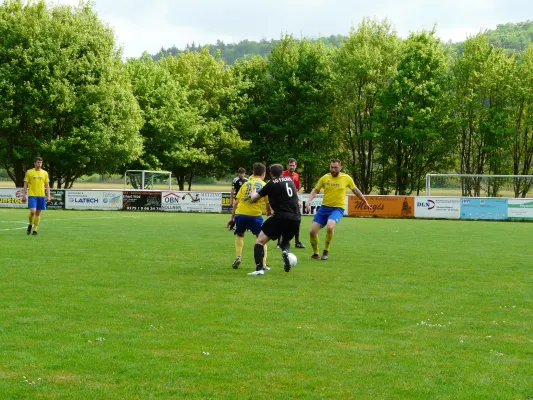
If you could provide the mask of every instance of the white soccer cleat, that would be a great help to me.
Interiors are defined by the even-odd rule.
[[[254,271],[247,274],[251,276],[257,275],[261,276],[264,275],[264,271],[262,270],[258,270]]]

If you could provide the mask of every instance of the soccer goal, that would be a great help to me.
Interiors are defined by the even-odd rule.
[[[127,170],[124,175],[124,189],[131,187],[138,190],[161,189],[166,189],[171,190],[171,180],[172,182],[171,172],[167,171],[136,170]]]
[[[533,197],[533,175],[494,175],[472,174],[426,174],[426,195],[441,196],[485,197],[499,197],[520,198]]]

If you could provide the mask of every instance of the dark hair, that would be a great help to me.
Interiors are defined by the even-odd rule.
[[[264,164],[260,163],[254,163],[253,168],[253,175],[256,176],[260,176],[266,172],[266,168]]]
[[[38,161],[42,161],[44,160],[40,157],[35,157],[34,162]]]
[[[277,178],[281,176],[283,172],[284,169],[282,165],[278,164],[273,164],[269,166],[270,172],[270,173],[273,178]]]
[[[295,158],[289,158],[287,162],[288,164],[293,163],[291,162],[297,163]]]
[[[246,170],[242,167],[241,166],[238,170],[238,174],[242,174],[240,173],[246,174]]]
[[[333,159],[329,162],[332,163],[339,163],[341,166],[342,164],[340,160],[341,159]]]

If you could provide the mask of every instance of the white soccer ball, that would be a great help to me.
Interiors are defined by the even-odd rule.
[[[294,267],[297,263],[297,257],[292,253],[288,253],[288,257],[291,267]]]

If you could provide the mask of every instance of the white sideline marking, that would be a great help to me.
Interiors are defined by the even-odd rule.
[[[138,218],[141,216],[123,216],[121,217],[103,217],[81,218],[83,217],[77,218],[58,218],[46,219],[47,222],[60,221],[86,220],[103,219],[115,219],[134,218]],[[0,220],[0,223],[19,223],[25,225],[29,224],[27,221]],[[24,227],[12,228],[6,228],[0,229],[0,232],[19,230],[27,229],[25,226]]]

